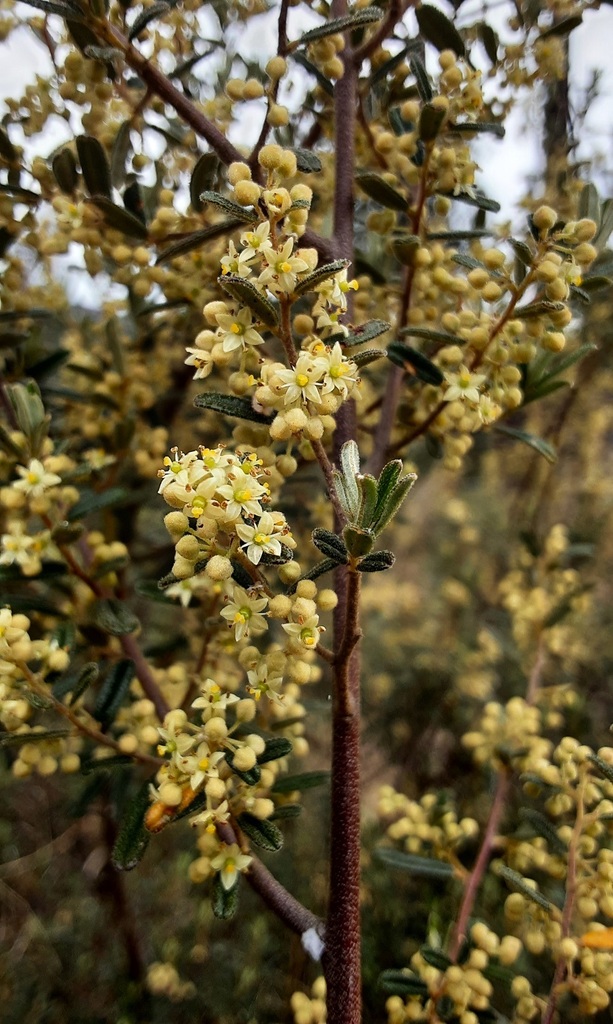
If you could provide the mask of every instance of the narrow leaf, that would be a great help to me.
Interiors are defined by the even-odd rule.
[[[341,345],[345,347],[353,347],[371,340],[385,333],[391,328],[391,324],[385,321],[379,320],[370,320],[364,324],[354,328],[350,333],[343,338],[340,338]]]
[[[376,534],[379,534],[396,514],[400,508],[417,479],[416,473],[409,473],[398,481],[394,488],[388,495],[378,511],[377,517],[374,521],[372,527]]]
[[[261,765],[271,761],[280,759],[291,754],[293,748],[291,741],[283,737],[276,737],[266,741],[266,745],[264,750],[261,754],[257,756],[257,763]]]
[[[273,304],[266,296],[262,294],[252,282],[237,275],[228,274],[218,278],[219,283],[224,290],[243,306],[248,306],[259,320],[268,327],[277,327],[279,323],[279,311],[277,305]]]
[[[114,487],[100,493],[93,491],[83,491],[77,503],[68,511],[66,518],[68,522],[73,522],[93,513],[118,505],[126,504],[132,497],[131,491],[123,487]]]
[[[418,135],[421,140],[426,143],[434,141],[437,137],[447,116],[447,111],[427,102],[421,108],[418,129]]]
[[[449,332],[409,325],[403,328],[399,332],[400,336],[420,337],[435,342],[452,345],[461,345],[465,344],[463,339]]]
[[[128,236],[144,240],[148,238],[148,229],[141,219],[130,212],[114,203],[109,199],[101,195],[93,195],[90,200],[102,213],[106,224]]]
[[[114,866],[119,870],[132,870],[142,858],[148,843],[150,835],[144,825],[144,818],[150,803],[149,781],[141,786],[136,795],[125,808],[118,826],[118,832],[112,852],[111,859]]]
[[[7,162],[12,163],[18,161],[18,154],[6,131],[0,127],[0,156],[4,158]]]
[[[416,53],[412,53],[409,59],[409,65],[417,84],[417,88],[422,102],[427,103],[433,99],[434,93],[424,63]]]
[[[343,531],[343,537],[350,555],[356,558],[360,558],[370,553],[374,543],[375,535],[371,530],[351,525],[347,525]]]
[[[238,908],[238,881],[230,890],[226,890],[222,884],[219,875],[216,875],[213,885],[212,907],[214,915],[219,919],[230,920],[235,916]]]
[[[296,286],[294,290],[294,295],[299,296],[315,289],[317,285],[346,269],[350,266],[350,260],[341,259],[317,268],[300,281]]]
[[[203,393],[195,397],[193,404],[198,408],[210,409],[228,416],[249,420],[257,423],[270,424],[274,417],[260,412],[254,409],[252,402],[249,398],[215,393]]]
[[[479,134],[486,133],[494,135],[502,139],[505,135],[505,129],[503,125],[496,122],[458,122],[448,125],[449,131],[457,132],[463,134]]]
[[[363,527],[368,529],[371,525],[372,519],[377,502],[378,492],[377,482],[374,477],[369,474],[363,474],[358,477],[358,484],[360,492],[360,507],[358,517],[359,524]]]
[[[507,435],[522,442],[530,447],[552,464],[557,461],[557,454],[554,448],[547,442],[543,439],[519,429],[511,427],[505,424],[497,424],[493,427],[496,431]]]
[[[121,123],[113,144],[111,156],[111,179],[113,184],[118,187],[124,184],[126,176],[126,164],[131,145],[131,131],[132,125],[130,119]]]
[[[117,754],[106,758],[93,758],[82,763],[80,770],[83,775],[90,775],[98,771],[113,770],[130,766],[134,764],[134,759],[128,755]]]
[[[300,147],[293,147],[293,151],[296,157],[298,170],[302,173],[319,173],[322,169],[321,161],[317,155],[311,151]]]
[[[387,355],[390,360],[424,382],[439,387],[444,381],[444,375],[438,366],[433,363],[419,352],[412,348],[399,342],[394,342],[389,346]]]
[[[554,36],[566,35],[582,24],[582,14],[577,14],[568,17],[556,22],[541,33],[538,38],[542,40]]]
[[[0,734],[0,746],[17,746],[24,743],[41,742],[45,742],[66,737],[71,734],[65,729],[39,730],[33,730],[29,729],[25,732],[18,732],[4,733]]]
[[[124,602],[115,598],[104,598],[95,601],[92,610],[92,621],[105,632],[113,636],[122,636],[134,632],[139,626],[139,620]]]
[[[440,9],[428,4],[423,4],[416,9],[416,15],[421,35],[440,51],[451,49],[460,57],[464,57],[466,53],[465,45],[455,26],[443,13]]]
[[[268,820],[260,820],[254,815],[248,812],[243,812],[238,817],[238,822],[242,830],[255,845],[270,852],[275,852],[281,849],[283,845],[283,835],[280,829],[272,822]]]
[[[539,892],[528,885],[526,879],[520,874],[504,865],[498,865],[496,870],[499,875],[508,883],[511,888],[525,896],[533,903],[549,912],[555,909],[554,904],[545,897]]]
[[[382,972],[379,978],[379,985],[384,992],[394,995],[398,995],[402,997],[419,996],[428,994],[428,987],[425,981],[424,981],[416,975],[405,970],[388,969]]]
[[[318,84],[323,91],[332,97],[334,94],[334,88],[332,84],[314,64],[301,52],[294,51],[291,55],[294,61],[302,67],[317,80]]]
[[[499,38],[496,32],[489,24],[483,22],[478,25],[479,36],[488,58],[493,65],[497,64],[498,60]]]
[[[254,210],[250,210],[214,191],[205,190],[201,193],[199,198],[202,203],[209,203],[217,207],[235,219],[243,223],[252,223],[258,220],[258,214]]]
[[[392,186],[380,175],[369,171],[361,172],[356,175],[356,182],[367,195],[384,207],[404,212],[408,209],[408,200]]]
[[[22,0],[26,4],[44,12],[47,15],[52,14],[56,14],[64,18],[82,22],[85,20],[82,12],[77,6],[70,3],[51,2],[51,0]]]
[[[87,690],[91,684],[97,680],[99,676],[99,668],[98,664],[94,662],[90,662],[82,668],[71,690],[71,698],[69,702],[69,706],[73,706]]]
[[[415,235],[406,235],[393,239],[390,245],[391,250],[396,259],[404,266],[413,266],[416,253],[421,244],[419,237]]]
[[[157,0],[137,16],[129,32],[129,40],[133,42],[150,22],[162,16],[171,10],[171,5],[163,0]]]
[[[578,216],[582,219],[586,218],[594,221],[597,225],[600,220],[600,201],[597,189],[594,184],[590,182],[585,185],[582,190],[579,198],[578,211]]]
[[[70,148],[64,148],[58,153],[56,153],[52,160],[52,170],[55,178],[61,190],[66,194],[71,195],[74,191],[78,183],[78,175],[75,157]]]
[[[76,138],[77,151],[85,183],[89,193],[97,198],[102,197],[110,201],[112,193],[112,186],[110,169],[104,148],[97,138],[85,135],[81,135]]]
[[[454,874],[452,864],[431,858],[427,858],[391,848],[380,847],[375,850],[375,857],[391,867],[406,871],[419,877],[427,877],[443,879],[451,879]]]
[[[242,219],[233,218],[190,233],[167,247],[159,254],[156,260],[156,265],[160,265],[201,247],[206,243],[225,234],[229,233],[239,227],[244,223]]]
[[[330,772],[326,771],[312,771],[290,776],[285,776],[276,780],[271,791],[278,793],[291,793],[295,791],[302,791],[320,786],[329,782],[330,776]]]
[[[390,551],[383,550],[383,551],[374,552],[362,558],[357,567],[360,572],[377,572],[384,571],[392,567],[395,562],[395,555]]]
[[[315,528],[312,533],[312,539],[315,546],[326,556],[334,560],[336,564],[345,564],[348,559],[348,555],[346,547],[342,539],[331,531],[321,528]]]
[[[519,814],[521,819],[529,824],[536,834],[546,840],[552,852],[562,856],[566,856],[568,852],[567,844],[561,839],[551,821],[540,811],[530,808],[520,808]]]
[[[220,165],[219,159],[215,153],[212,152],[202,153],[195,166],[190,181],[190,195],[192,206],[199,213],[204,207],[204,203],[200,196],[207,193],[214,183],[219,173]]]
[[[324,24],[308,31],[293,45],[300,46],[322,38],[379,21],[383,18],[383,12],[379,7],[371,6],[370,7],[355,11],[348,15],[330,20]]]
[[[500,211],[500,203],[485,196],[477,190],[473,189],[469,190],[466,189],[458,192],[439,192],[438,194],[446,197],[452,200],[458,201],[478,208],[485,211],[496,212]]]

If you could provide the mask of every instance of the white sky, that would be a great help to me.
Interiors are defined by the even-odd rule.
[[[608,5],[585,13],[583,24],[571,34],[571,77],[575,104],[589,82],[593,71],[597,69],[602,73],[599,98],[592,105],[582,135],[582,141],[578,151],[581,157],[591,159],[595,155],[601,160],[595,171],[596,182],[605,195],[613,180],[613,62],[610,57],[613,46],[613,7]],[[538,95],[524,89],[519,102],[507,124],[507,134],[503,141],[486,135],[476,142],[475,154],[481,168],[479,183],[485,192],[502,204],[502,216],[515,219],[518,202],[525,193],[527,175],[538,171],[542,157],[539,144],[540,118]],[[25,27],[14,32],[0,47],[3,74],[0,80],[0,97],[20,95],[26,85],[33,82],[36,74],[44,75],[51,70],[48,51]],[[272,55],[276,45],[275,10],[253,20],[251,33],[241,34],[240,52],[246,57],[261,57],[264,42]],[[290,37],[321,21],[308,12],[290,8]],[[504,22],[510,8],[495,3],[486,16],[505,38]],[[460,23],[470,21],[473,15],[488,10],[487,0],[477,7],[476,0],[466,0],[460,9]],[[46,150],[50,153],[63,139],[55,130]],[[17,2],[17,7],[25,16],[33,10]]]

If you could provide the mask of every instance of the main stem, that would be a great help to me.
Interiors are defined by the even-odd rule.
[[[339,600],[334,616],[335,650],[338,659],[335,665],[332,722],[332,748],[330,886],[325,938],[324,968],[327,985],[327,1024],[361,1024],[360,839],[360,722],[359,597],[360,574],[343,566],[337,572],[337,591]],[[334,214],[334,243],[337,257],[353,260],[354,236],[353,214],[354,210],[353,181],[355,162],[355,126],[357,106],[357,70],[347,35],[343,77],[336,83],[334,100],[336,168]],[[347,402],[339,411],[334,442],[334,461],[338,462],[338,454],[343,444],[357,435],[354,402]],[[347,0],[333,0],[331,18],[343,17],[348,11]]]

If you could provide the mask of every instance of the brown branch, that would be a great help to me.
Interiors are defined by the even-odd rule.
[[[385,16],[373,34],[359,47],[355,51],[353,57],[355,66],[359,69],[364,61],[369,58],[393,30],[398,22],[402,19],[403,15],[409,4],[406,0],[391,0],[387,12]]]
[[[245,877],[250,886],[281,921],[294,932],[301,935],[311,929],[315,929],[321,937],[323,930],[323,921],[300,903],[272,874],[257,857],[252,854],[252,861]],[[225,823],[218,823],[216,827],[219,837],[228,845],[238,843],[239,839],[232,825]]]
[[[325,477],[329,497],[334,510],[337,523],[343,525],[347,519],[338,498],[334,482],[333,471],[333,467],[321,441],[312,441],[311,444],[314,452]]]
[[[280,80],[276,78],[269,92],[268,97],[267,109],[258,139],[251,153],[247,162],[253,172],[257,166],[258,155],[265,143],[270,130],[270,125],[268,121],[268,115],[271,103],[276,102]],[[289,5],[289,0],[281,0],[278,22],[278,33],[277,56],[285,57],[287,53],[288,42],[287,35],[287,20]]]

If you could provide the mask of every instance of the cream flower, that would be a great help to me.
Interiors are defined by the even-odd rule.
[[[226,891],[233,889],[236,884],[238,878],[238,874],[244,872],[248,868],[251,863],[253,858],[247,855],[241,854],[239,846],[236,843],[229,846],[225,846],[219,854],[211,860],[211,867],[216,871],[220,873],[221,883],[223,887]]]
[[[445,401],[464,400],[475,404],[479,403],[480,397],[479,389],[486,379],[486,375],[472,373],[465,365],[461,365],[456,373],[447,372],[444,377],[449,385],[443,396]]]
[[[268,627],[262,611],[267,607],[268,597],[257,596],[257,591],[251,594],[239,586],[233,586],[231,599],[221,612],[221,616],[228,621],[229,626],[234,627],[236,640],[239,641],[248,636],[263,633]]]
[[[310,267],[304,259],[297,255],[292,255],[294,240],[289,238],[280,250],[269,249],[262,252],[266,266],[260,275],[258,280],[262,285],[266,285],[272,293],[284,293],[291,294],[296,286],[298,275],[309,271]]]
[[[237,524],[236,533],[243,542],[243,546],[246,550],[248,559],[255,565],[259,564],[263,554],[267,553],[277,555],[281,554],[281,547],[280,534],[275,532],[277,524],[269,512],[264,512],[256,525]]]
[[[323,374],[323,381],[322,394],[327,394],[334,391],[346,398],[357,382],[357,365],[345,356],[339,342],[336,342],[331,350],[317,357],[317,365]]]
[[[219,328],[219,337],[224,351],[229,352],[239,348],[245,349],[250,346],[258,346],[264,344],[264,339],[254,327],[252,313],[248,308],[244,307],[235,314],[218,314],[216,318]]]
[[[61,477],[54,473],[46,471],[42,462],[37,459],[31,459],[27,467],[19,466],[15,468],[22,479],[16,481],[13,485],[15,489],[22,491],[30,497],[38,497],[44,493],[44,491],[61,483]]]
[[[194,379],[205,379],[211,372],[214,365],[212,356],[210,352],[203,349],[192,347],[186,347],[186,351],[191,354],[184,360],[186,365],[195,367]]]
[[[280,674],[269,673],[269,667],[265,659],[261,659],[256,668],[247,672],[248,680],[247,690],[254,697],[256,701],[260,699],[262,695],[266,695],[273,703],[284,704],[284,695],[279,692],[283,682],[283,676]]]
[[[280,387],[285,390],[284,403],[289,405],[300,401],[304,403],[308,401],[318,403],[320,399],[320,380],[323,372],[321,364],[308,353],[301,353],[294,367],[278,370],[274,376],[282,382]]]
[[[301,644],[307,648],[312,649],[316,647],[319,641],[319,635],[323,628],[319,626],[319,616],[316,614],[306,619],[298,619],[300,621],[283,624],[282,628],[292,637],[298,640]]]

